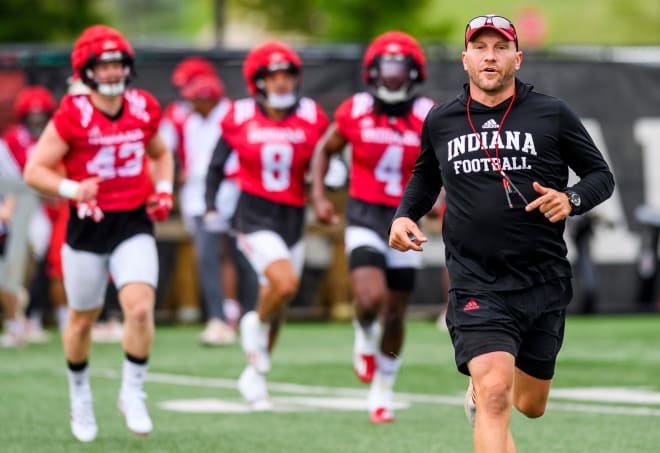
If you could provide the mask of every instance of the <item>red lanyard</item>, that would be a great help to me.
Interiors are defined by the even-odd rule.
[[[507,117],[515,101],[516,94],[515,89],[507,108],[500,122],[497,133],[497,139],[495,142],[495,158],[493,158],[486,147],[481,140],[480,136],[477,132],[471,119],[470,106],[472,97],[469,95],[467,102],[467,118],[471,129],[475,135],[482,149],[490,160],[493,166],[502,177],[502,182],[510,209],[513,207],[510,197],[511,187],[512,184],[507,176],[502,169],[499,157],[499,153],[500,133]]]

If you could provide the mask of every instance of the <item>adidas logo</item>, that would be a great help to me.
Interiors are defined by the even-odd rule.
[[[464,307],[463,311],[469,311],[479,309],[480,307],[477,302],[473,299],[470,299]]]
[[[493,119],[491,118],[482,125],[482,129],[497,129],[499,128],[499,124]]]

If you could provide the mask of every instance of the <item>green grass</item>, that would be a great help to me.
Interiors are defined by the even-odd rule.
[[[168,400],[193,399],[218,399],[239,404],[241,400],[232,383],[216,379],[236,379],[244,364],[239,345],[218,349],[201,348],[196,342],[199,327],[159,327],[150,368],[152,378],[165,378],[174,375],[205,378],[188,385],[150,381],[146,384],[155,430],[148,439],[137,439],[128,434],[115,406],[122,355],[119,345],[96,344],[90,362],[97,420],[101,431],[95,443],[83,445],[74,440],[69,430],[67,388],[61,347],[57,341],[20,350],[0,350],[0,452],[212,452],[471,452],[471,433],[460,404],[467,380],[454,369],[453,353],[447,333],[438,331],[432,322],[409,322],[407,343],[403,354],[404,362],[396,388],[400,402],[406,394],[415,394],[409,408],[396,411],[397,422],[387,426],[371,426],[364,411],[314,410],[266,413],[183,413],[162,409],[159,404]],[[566,339],[558,364],[554,388],[593,387],[628,387],[659,391],[660,367],[660,317],[650,315],[625,317],[569,318]],[[660,441],[660,400],[656,394],[655,403],[579,401],[551,397],[551,406],[543,418],[531,421],[516,413],[511,423],[519,452],[655,452]],[[352,397],[351,389],[363,392],[367,389],[356,381],[350,366],[352,327],[347,324],[314,324],[292,323],[286,325],[275,353],[273,370],[269,377],[272,398],[282,406],[285,397],[310,396],[317,389],[323,397],[336,399]],[[614,411],[627,409],[647,411],[646,416]],[[279,383],[299,383],[298,392],[283,387]]]

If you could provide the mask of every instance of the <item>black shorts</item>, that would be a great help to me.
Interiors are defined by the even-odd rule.
[[[499,351],[510,352],[516,359],[516,367],[535,378],[547,380],[553,377],[557,355],[563,343],[566,308],[572,297],[572,288],[570,278],[560,278],[524,290],[507,291],[475,291],[456,289],[450,290],[448,309],[446,318],[449,331],[455,351],[455,359],[458,371],[469,376],[468,362],[475,357],[487,353]]]
[[[103,221],[96,223],[90,218],[78,219],[76,207],[71,204],[69,220],[67,226],[66,243],[74,249],[99,254],[111,253],[117,245],[125,240],[138,234],[154,235],[154,226],[146,213],[144,205],[129,211],[105,211]]]
[[[237,231],[246,234],[267,230],[272,231],[280,235],[288,247],[292,247],[302,238],[305,222],[305,207],[301,207],[278,203],[262,197],[245,192],[241,192],[233,220],[233,225]]]
[[[396,207],[388,206],[380,204],[367,202],[356,198],[350,197],[346,206],[345,213],[348,226],[361,226],[375,231],[387,244],[389,236],[388,229],[396,211]]]

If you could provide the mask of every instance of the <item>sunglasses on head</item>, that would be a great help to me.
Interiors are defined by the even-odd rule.
[[[512,22],[506,18],[501,16],[488,15],[486,16],[478,16],[470,20],[467,25],[466,30],[478,28],[482,27],[485,25],[489,24],[501,29],[508,30],[513,29],[515,32],[515,28]]]
[[[486,15],[482,16],[476,16],[467,23],[466,30],[466,38],[471,30],[477,30],[485,26],[489,25],[503,31],[512,36],[517,45],[517,32],[512,22],[505,17],[493,15]]]

